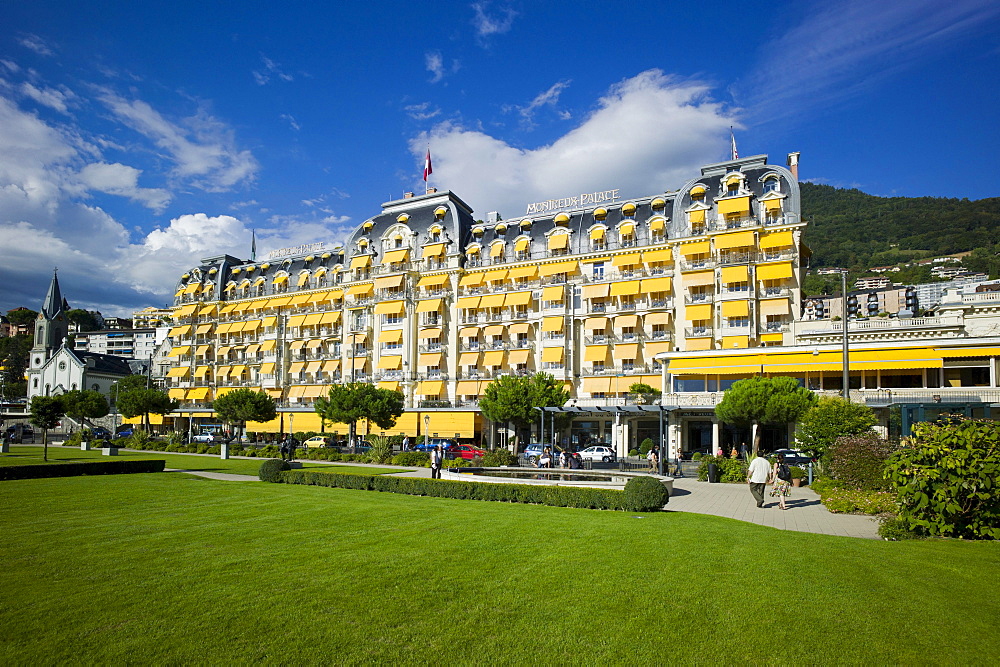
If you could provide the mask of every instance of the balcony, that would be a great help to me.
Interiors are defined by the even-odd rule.
[[[755,255],[750,253],[724,253],[720,255],[719,263],[723,265],[727,265],[746,264],[751,262],[755,257]]]
[[[763,332],[768,333],[784,333],[790,331],[790,324],[786,322],[766,322],[763,328]]]
[[[486,348],[480,341],[477,340],[465,343],[460,343],[459,348],[459,352],[476,352]]]
[[[698,293],[694,293],[685,295],[684,302],[686,305],[703,304],[710,304],[714,302],[716,296],[711,292],[702,292]]]
[[[443,347],[442,343],[438,342],[439,343],[426,343],[418,345],[418,352],[436,352],[441,351]],[[394,353],[402,354],[402,348]],[[395,352],[389,352],[391,355]]]
[[[715,259],[707,258],[706,259],[688,260],[680,260],[679,264],[682,271],[700,270],[705,269],[705,270],[714,268],[719,264]]]
[[[712,327],[688,327],[684,329],[686,338],[709,337],[714,336],[714,331]]]
[[[416,373],[416,380],[449,380],[449,374],[442,371],[431,370],[426,372]]]

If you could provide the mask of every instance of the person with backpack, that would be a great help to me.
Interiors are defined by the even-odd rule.
[[[755,457],[751,462],[748,469],[747,480],[750,490],[758,508],[763,507],[764,499],[764,491],[766,484],[770,481],[772,472],[771,468],[766,458],[758,451]]]
[[[788,465],[784,462],[784,454],[778,453],[772,468],[772,472],[773,486],[770,494],[772,497],[778,496],[780,510],[786,510],[785,498],[790,494],[791,480],[791,474]]]

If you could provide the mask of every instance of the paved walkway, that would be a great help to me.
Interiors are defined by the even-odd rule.
[[[778,507],[778,501],[765,493],[765,506],[758,509],[747,484],[731,484],[699,482],[693,477],[675,478],[674,489],[666,510],[715,515],[785,530],[873,539],[877,539],[878,522],[867,516],[830,513],[821,503],[818,494],[805,487],[793,488],[790,496],[786,498],[787,511],[781,511]]]

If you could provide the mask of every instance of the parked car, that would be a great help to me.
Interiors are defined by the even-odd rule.
[[[134,431],[134,426],[130,425],[125,425],[118,427],[115,436],[119,438],[124,437],[129,437],[133,435]]]
[[[325,436],[318,435],[310,438],[303,442],[302,445],[307,448],[329,448],[334,446],[332,438]]]
[[[91,437],[95,439],[110,439],[111,435],[110,431],[106,428],[99,426],[97,426],[91,429],[90,428]]]
[[[207,443],[209,444],[214,442],[214,435],[210,433],[200,433],[192,436],[191,440],[192,442]]]
[[[585,460],[593,461],[612,462],[616,461],[616,453],[611,447],[600,445],[595,445],[586,448],[579,452],[580,457]]]
[[[424,451],[429,452],[437,446],[441,446],[443,449],[447,450],[458,445],[456,440],[449,438],[421,438],[422,441],[413,447],[414,450],[419,451]]]
[[[773,455],[782,454],[787,465],[804,466],[808,465],[812,461],[812,457],[807,453],[801,450],[793,449],[780,449],[773,452]]]
[[[471,459],[483,456],[486,452],[483,450],[469,445],[459,444],[448,448],[446,452],[453,454],[455,458]]]

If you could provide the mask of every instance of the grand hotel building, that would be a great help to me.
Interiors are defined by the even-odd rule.
[[[548,372],[564,383],[572,398],[566,409],[577,413],[565,439],[612,443],[623,453],[647,436],[659,441],[663,423],[672,448],[701,449],[738,436],[713,419],[712,409],[722,390],[737,378],[760,373],[794,374],[815,388],[833,390],[823,373],[837,376],[831,360],[814,376],[790,363],[769,368],[768,355],[782,351],[811,356],[830,342],[817,333],[809,351],[798,349],[803,230],[794,152],[786,169],[759,155],[704,167],[678,190],[626,199],[611,191],[528,206],[534,213],[519,219],[478,221],[458,195],[434,191],[384,203],[380,213],[363,222],[341,246],[318,245],[273,253],[264,261],[245,261],[226,255],[207,258],[181,276],[176,288],[169,391],[182,405],[169,420],[182,429],[186,418],[212,423],[211,400],[236,387],[260,388],[279,401],[279,419],[247,428],[260,431],[321,430],[312,402],[332,383],[357,380],[404,392],[407,410],[390,433],[427,434],[500,442],[497,429],[486,423],[476,408],[490,381],[502,375]],[[664,388],[659,405],[636,405],[628,391],[635,382]],[[810,331],[836,324],[810,321]]]

